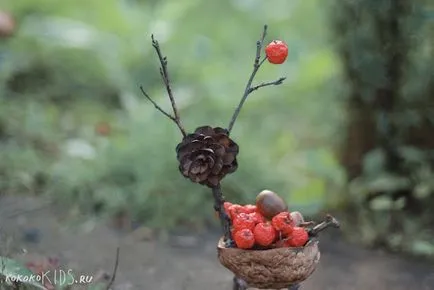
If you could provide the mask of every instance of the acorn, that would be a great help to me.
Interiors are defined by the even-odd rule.
[[[289,209],[283,199],[275,193],[269,190],[263,190],[257,195],[256,199],[256,203],[257,211],[261,214],[266,218],[270,220],[276,215]]]
[[[299,225],[304,223],[305,221],[303,215],[298,211],[293,211],[295,212],[291,212],[290,214],[294,222],[295,226],[299,226]]]

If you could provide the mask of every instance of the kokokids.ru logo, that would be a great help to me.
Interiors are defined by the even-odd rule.
[[[90,284],[93,280],[93,276],[87,275],[80,275],[76,276],[71,269],[67,270],[62,270],[58,269],[56,270],[49,270],[36,274],[25,275],[13,274],[15,275],[10,274],[5,276],[5,282],[9,284],[14,282],[31,283],[39,283],[43,285],[63,285],[84,284]]]

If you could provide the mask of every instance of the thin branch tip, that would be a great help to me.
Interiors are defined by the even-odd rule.
[[[154,106],[158,110],[174,122],[175,122],[184,138],[187,134],[181,122],[176,102],[173,95],[168,72],[167,66],[168,62],[167,57],[162,55],[158,41],[154,38],[154,34],[151,34],[152,45],[156,51],[160,64],[159,70],[163,81],[166,88],[167,93],[170,100],[173,112],[173,116],[165,111],[160,107],[152,99],[144,90],[142,86],[140,86],[141,91],[145,96]]]
[[[260,88],[268,86],[277,85],[281,85],[286,78],[287,77],[282,77],[278,79],[278,80],[270,82],[265,82],[250,88],[249,90],[249,94],[254,91],[259,89]]]
[[[318,224],[309,231],[309,235],[312,236],[316,236],[322,231],[330,227],[336,228],[338,229],[340,228],[340,224],[338,220],[334,217],[328,214],[327,214],[324,221]]]
[[[268,25],[264,25],[262,37],[262,42],[264,40],[266,35],[267,35],[268,27]]]
[[[117,247],[116,252],[116,256],[115,263],[112,275],[111,274],[111,278],[108,284],[107,285],[106,290],[110,290],[115,280],[118,267],[119,262],[120,248],[121,247]]]
[[[330,223],[333,227],[338,228],[340,228],[340,223],[336,218],[329,214],[327,214],[326,217],[326,221]]]
[[[266,23],[263,27],[261,38],[256,42],[256,53],[255,58],[253,64],[253,70],[246,85],[243,96],[242,97],[231,118],[227,131],[230,133],[241,110],[249,94],[258,89],[264,87],[274,85],[278,85],[282,84],[286,77],[279,78],[278,80],[272,82],[262,83],[259,85],[252,87],[252,83],[259,69],[266,60],[267,59],[266,55],[261,61],[261,53],[264,43],[265,38],[267,34],[268,25]]]
[[[282,77],[280,78],[276,81],[275,85],[279,85],[283,83],[286,79],[286,77]]]

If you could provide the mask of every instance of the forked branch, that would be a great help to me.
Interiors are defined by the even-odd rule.
[[[153,104],[155,108],[163,114],[174,122],[175,122],[184,137],[187,135],[185,130],[181,122],[178,109],[172,92],[167,66],[168,62],[167,61],[167,57],[163,56],[158,42],[159,41],[155,40],[153,35],[151,35],[152,45],[156,51],[161,65],[160,70],[160,74],[162,78],[166,88],[168,96],[170,100],[173,111],[173,116],[165,111],[159,106],[157,104],[149,95],[143,88],[144,87],[140,86],[141,91],[146,98]]]
[[[332,227],[336,228],[340,228],[340,224],[338,220],[329,214],[327,214],[325,220],[308,231],[310,237],[316,237],[319,233],[327,228]]]
[[[239,104],[237,106],[231,119],[227,130],[230,133],[241,110],[247,98],[250,93],[263,87],[274,85],[280,85],[287,78],[282,77],[275,81],[262,83],[256,86],[252,86],[253,81],[258,71],[261,66],[266,60],[266,55],[261,61],[261,52],[264,45],[264,40],[267,34],[267,25],[264,25],[263,31],[260,40],[257,41],[256,46],[256,54],[253,66],[253,70],[247,83],[242,97]]]

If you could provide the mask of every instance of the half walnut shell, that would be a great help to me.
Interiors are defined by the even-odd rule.
[[[304,247],[296,248],[285,247],[283,248],[276,248],[265,250],[246,250],[235,248],[226,248],[223,237],[218,244],[218,256],[221,264],[235,274],[235,276],[245,281],[249,287],[261,289],[278,289],[287,288],[292,285],[300,283],[304,281],[315,271],[320,259],[320,254],[317,240],[311,240]]]

